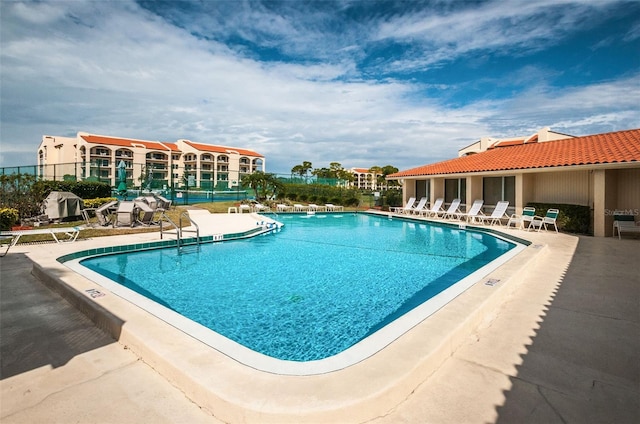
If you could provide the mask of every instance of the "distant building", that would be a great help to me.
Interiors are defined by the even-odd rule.
[[[509,201],[512,212],[520,214],[527,203],[552,203],[588,206],[592,212],[592,227],[595,236],[613,235],[613,213],[618,210],[630,212],[635,215],[640,214],[640,129],[636,129],[578,137],[554,132],[546,128],[530,136],[505,139],[484,138],[460,150],[459,157],[398,172],[386,178],[402,182],[404,203],[411,197],[427,197],[430,202],[442,197],[448,205],[454,198],[460,198],[465,206],[477,199],[483,199],[486,206],[490,208],[503,199]]]
[[[365,190],[378,190],[377,177],[379,175],[375,175],[366,168],[350,168],[348,171],[354,175],[354,180],[348,184],[349,186],[355,188]]]
[[[127,183],[131,186],[142,186],[153,184],[152,188],[165,188],[169,186],[190,186],[214,190],[224,190],[237,186],[242,176],[257,171],[265,171],[265,157],[254,151],[241,148],[199,143],[181,139],[174,143],[123,138],[78,132],[77,137],[44,136],[38,150],[38,176],[45,179],[57,179],[92,180],[106,182],[113,186],[116,186],[117,170],[118,164],[123,161],[126,167]]]

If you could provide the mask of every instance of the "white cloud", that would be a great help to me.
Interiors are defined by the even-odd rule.
[[[452,50],[459,53],[489,40],[473,41],[474,32],[492,28],[492,13],[499,13],[498,19],[525,18],[512,8],[488,7],[474,19],[463,12],[454,18],[433,16],[422,23],[420,16],[395,19],[361,34],[352,29],[321,36],[320,30],[336,25],[326,15],[296,19],[261,9],[233,15],[228,23],[211,14],[195,16],[195,27],[179,28],[130,2],[70,2],[44,3],[2,3],[2,117],[0,166],[35,163],[36,149],[43,134],[70,135],[80,131],[153,140],[174,141],[180,138],[201,142],[252,148],[266,156],[269,172],[286,172],[306,159],[319,168],[337,160],[346,167],[391,164],[402,169],[456,156],[457,150],[483,135],[520,135],[521,131],[555,124],[568,129],[591,129],[640,124],[630,111],[638,110],[629,86],[638,85],[638,75],[618,81],[554,92],[543,83],[550,70],[533,67],[514,73],[513,81],[534,82],[534,87],[512,99],[477,101],[458,108],[446,107],[421,93],[427,87],[443,87],[436,82],[429,85],[411,80],[371,80],[359,74],[357,60],[363,49],[361,41],[384,37],[433,39],[435,61]],[[303,55],[306,49],[314,60],[262,62],[242,49],[207,39],[205,31],[229,31],[229,25],[255,42],[264,40],[280,46],[294,40],[286,52]],[[495,46],[503,45],[512,36],[522,44],[555,36],[555,31],[539,33],[532,26],[533,36],[491,31]],[[45,25],[26,25],[27,19],[41,19],[48,17]],[[340,53],[326,61],[316,60],[339,48]],[[213,2],[206,7],[230,7],[226,2]],[[458,34],[439,34],[444,27]]]

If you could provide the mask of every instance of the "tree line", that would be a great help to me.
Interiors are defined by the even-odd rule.
[[[335,162],[331,162],[328,168],[324,167],[320,168],[314,168],[311,162],[303,160],[302,164],[295,165],[291,170],[291,173],[303,177],[316,176],[317,178],[338,179],[353,182],[355,178],[354,174],[350,171],[342,167],[341,163]],[[391,174],[398,172],[398,168],[391,165],[387,165],[382,167],[378,166],[373,166],[368,169],[368,172],[374,175],[378,186],[393,186],[399,184],[394,181],[387,182],[386,177]]]

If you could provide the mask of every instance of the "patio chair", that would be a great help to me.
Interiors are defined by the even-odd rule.
[[[482,221],[484,215],[481,209],[485,200],[480,199],[476,199],[467,213],[461,214],[459,215],[459,219],[465,218],[466,221],[473,223]]]
[[[113,223],[113,210],[118,202],[116,201],[111,201],[104,204],[95,209],[95,214],[99,224],[102,226],[106,226]]]
[[[614,215],[613,230],[613,236],[615,237],[617,231],[619,239],[621,239],[621,233],[633,233],[640,234],[640,226],[638,226],[633,215]]]
[[[425,207],[427,203],[427,199],[426,197],[422,197],[416,206],[409,209],[406,213],[417,214],[421,214],[421,212],[425,210]]]
[[[301,204],[294,204],[293,207],[294,212],[302,212],[306,210],[308,208]]]
[[[158,195],[156,195],[157,201],[157,207],[165,210],[169,210],[171,208],[172,202],[173,201],[169,200],[162,196]]]
[[[460,210],[461,199],[457,198],[451,202],[451,203],[448,209],[442,214],[442,218],[445,219],[454,219],[461,215],[462,213]]]
[[[553,209],[548,209],[544,217],[534,216],[532,222],[531,220],[530,227],[537,228],[539,232],[543,226],[546,231],[547,229],[547,225],[553,225],[556,233],[558,233],[558,229],[556,224],[557,218],[559,214],[559,210],[552,208]]]
[[[277,211],[280,212],[287,212],[291,210],[292,209],[291,206],[284,204],[277,204],[276,207]]]
[[[414,204],[416,200],[416,198],[414,197],[410,197],[406,203],[405,206],[399,207],[391,207],[389,208],[390,212],[399,214],[403,213],[407,210],[410,210]]]
[[[437,198],[433,204],[430,208],[424,210],[425,217],[437,217],[439,213],[443,212],[443,208],[444,198]]]
[[[496,223],[500,224],[503,218],[509,218],[506,212],[509,205],[509,201],[499,201],[496,206],[491,215],[481,217],[482,222],[490,221],[489,225]]]
[[[126,225],[133,227],[136,221],[136,217],[135,214],[136,210],[136,206],[134,201],[122,201],[118,206],[118,208],[115,213],[116,216],[113,225],[115,227],[121,224]]]
[[[330,203],[326,203],[325,206],[326,211],[342,211],[344,210],[343,206],[339,205],[335,205]]]
[[[259,213],[262,212],[270,212],[270,207],[262,204],[260,203],[256,203],[254,206],[254,210]]]
[[[523,210],[522,215],[512,214],[507,223],[507,227],[509,227],[513,224],[516,229],[528,229],[535,215],[535,207],[525,207]]]
[[[320,210],[320,207],[316,204],[309,204],[308,206],[308,210],[314,212],[316,212]]]
[[[153,218],[155,210],[149,205],[143,201],[134,201],[135,206],[138,210],[135,214],[136,221],[144,225],[148,226],[153,224]],[[141,213],[141,217],[140,218],[139,213]]]

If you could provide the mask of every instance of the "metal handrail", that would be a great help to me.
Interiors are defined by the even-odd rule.
[[[178,247],[180,244],[181,234],[181,230],[179,226],[175,224],[167,214],[163,211],[160,216],[158,222],[159,222],[160,232],[160,238],[163,239],[163,221],[167,221],[176,229],[177,241]]]
[[[180,239],[181,241],[182,237],[182,232],[195,232],[196,234],[196,241],[199,246],[200,243],[199,228],[198,224],[191,219],[187,211],[181,213],[179,220],[180,228]],[[194,227],[195,225],[195,230],[186,230],[182,228],[182,221],[183,215]],[[178,242],[179,248],[180,246],[180,241]]]

